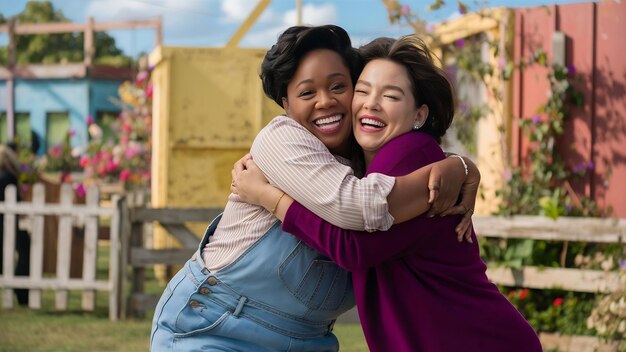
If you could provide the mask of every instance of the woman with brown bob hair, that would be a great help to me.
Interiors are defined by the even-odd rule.
[[[370,350],[374,352],[396,351],[403,352],[423,351],[438,352],[474,351],[479,352],[517,351],[522,352],[542,351],[535,331],[486,276],[486,266],[480,257],[477,239],[472,229],[472,243],[460,243],[454,240],[455,227],[461,217],[453,216],[429,218],[423,215],[393,226],[384,233],[370,233],[343,229],[328,222],[268,183],[251,160],[237,179],[237,192],[242,199],[266,206],[279,198],[275,211],[276,216],[283,221],[282,228],[352,273],[352,281],[362,327]],[[357,81],[352,106],[354,135],[363,152],[368,175],[379,173],[398,177],[446,158],[438,143],[452,122],[454,107],[452,87],[442,70],[437,67],[427,46],[416,36],[407,36],[399,39],[379,38],[359,49],[366,65]]]

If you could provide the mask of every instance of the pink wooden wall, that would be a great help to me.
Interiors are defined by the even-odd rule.
[[[514,53],[516,62],[542,48],[552,61],[552,36],[555,31],[563,32],[567,37],[566,63],[574,66],[577,74],[581,79],[576,85],[577,89],[583,92],[585,100],[584,106],[573,110],[566,125],[566,132],[558,147],[566,156],[566,161],[571,168],[581,163],[592,162],[593,169],[586,178],[577,182],[573,185],[578,193],[592,196],[602,207],[611,206],[615,217],[626,217],[626,2],[606,1],[598,3],[582,3],[515,10],[515,32]],[[546,79],[546,69],[533,66],[513,76],[513,116],[529,118],[536,114],[536,109],[546,101],[549,85]],[[514,121],[513,146],[513,158],[519,165],[525,155],[528,143],[521,137],[518,125]]]

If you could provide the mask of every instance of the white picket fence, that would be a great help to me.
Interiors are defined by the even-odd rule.
[[[0,204],[0,213],[4,214],[3,272],[0,278],[0,286],[3,290],[2,304],[5,309],[13,307],[13,290],[19,288],[29,289],[29,307],[35,309],[42,308],[42,290],[49,289],[55,292],[55,309],[67,311],[69,290],[82,290],[82,310],[93,311],[96,305],[96,291],[107,291],[109,295],[109,318],[116,321],[119,317],[120,309],[120,271],[120,213],[118,209],[119,196],[112,196],[112,207],[102,207],[100,203],[98,187],[88,187],[85,204],[73,204],[74,192],[71,186],[66,184],[61,185],[60,203],[46,203],[44,185],[35,183],[32,194],[32,202],[17,202],[17,190],[15,186],[8,186],[5,191],[5,201]],[[31,237],[30,258],[30,273],[28,277],[14,276],[15,260],[16,221],[22,220],[29,224]],[[44,275],[43,270],[44,244],[44,216],[55,216],[59,217],[58,230],[56,271],[55,275]],[[110,217],[110,249],[108,279],[99,281],[96,277],[98,246],[98,234],[99,220],[101,216]],[[71,254],[73,227],[84,227],[84,241],[82,271],[82,278],[70,278]]]

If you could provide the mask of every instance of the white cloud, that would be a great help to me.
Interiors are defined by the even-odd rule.
[[[337,19],[336,9],[333,4],[328,3],[317,6],[310,4],[303,6],[302,11],[302,22],[305,24],[314,25],[331,24],[336,23]],[[284,24],[290,26],[296,24],[297,11],[294,9],[286,12],[283,18]]]
[[[221,0],[221,8],[222,12],[225,16],[224,20],[230,22],[239,22],[245,20],[250,13],[256,5],[256,2],[247,0]]]
[[[160,16],[185,19],[183,18],[195,15],[205,16],[218,15],[211,13],[211,8],[205,1],[197,0],[134,0],[130,1],[126,0],[92,0],[86,8],[86,15],[91,16],[101,20],[126,20]]]
[[[275,43],[280,33],[291,26],[296,25],[297,9],[291,9],[283,14],[283,16],[273,23],[260,30],[252,31],[244,38],[242,46],[264,47],[268,47]],[[323,4],[319,6],[308,4],[302,7],[302,23],[308,25],[319,25],[336,23],[337,19],[336,7],[332,4]]]

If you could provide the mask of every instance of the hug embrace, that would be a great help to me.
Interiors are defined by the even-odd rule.
[[[296,26],[286,30],[266,55],[260,71],[265,93],[285,110],[285,115],[276,117],[257,136],[249,154],[234,165],[232,192],[223,213],[210,224],[195,254],[169,282],[157,306],[153,321],[150,348],[154,351],[338,351],[340,346],[332,331],[335,319],[356,304],[370,351],[542,351],[535,331],[487,278],[470,221],[481,174],[470,160],[456,155],[446,157],[438,144],[453,120],[454,104],[453,90],[444,73],[435,64],[427,47],[415,35],[398,39],[380,38],[356,50],[341,27],[331,25],[314,27]]]

